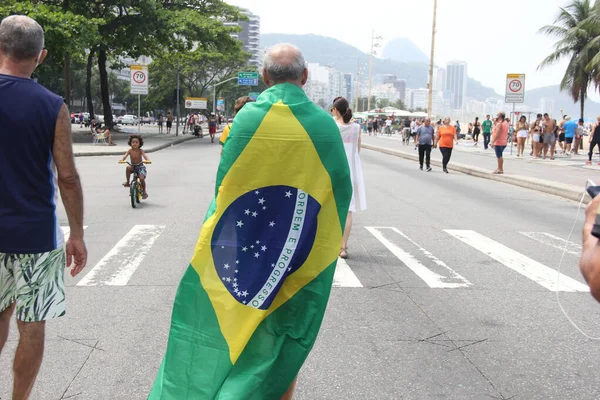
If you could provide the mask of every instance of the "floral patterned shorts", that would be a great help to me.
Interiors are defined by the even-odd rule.
[[[37,322],[63,316],[66,311],[64,281],[64,273],[66,262],[66,256],[62,247],[53,251],[39,254],[10,254],[0,253],[0,313],[16,302],[16,316],[20,321],[29,322]]]

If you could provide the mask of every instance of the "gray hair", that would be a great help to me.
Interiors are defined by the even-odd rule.
[[[301,80],[306,66],[304,57],[301,51],[294,45],[283,43],[285,44],[279,44],[269,49],[264,59],[263,68],[266,73],[274,84],[286,82],[293,82]]]
[[[41,26],[34,20],[26,16],[20,15],[14,15],[4,18],[0,23],[0,51],[8,57],[17,61],[22,61],[36,57],[44,49],[44,32]]]

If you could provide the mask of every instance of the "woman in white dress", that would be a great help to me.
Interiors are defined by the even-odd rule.
[[[352,214],[357,211],[362,211],[367,209],[363,173],[359,154],[361,146],[361,133],[360,126],[352,121],[352,112],[346,99],[342,97],[337,97],[334,101],[332,109],[333,116],[338,126],[343,140],[350,171],[353,191],[343,237],[343,240],[339,256],[344,259],[348,257],[347,246],[348,239],[350,235],[352,224]]]

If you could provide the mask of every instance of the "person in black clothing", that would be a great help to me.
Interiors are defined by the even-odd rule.
[[[480,132],[480,128],[481,124],[479,122],[479,118],[477,117],[476,116],[475,121],[473,124],[473,134],[474,146],[476,147],[478,144],[478,140]]]
[[[588,156],[589,160],[585,163],[589,165],[591,164],[592,157],[593,155],[593,151],[596,145],[600,146],[600,115],[597,119],[597,123],[593,124],[592,131],[590,135],[589,143],[590,143]],[[600,165],[600,162],[597,164]]]

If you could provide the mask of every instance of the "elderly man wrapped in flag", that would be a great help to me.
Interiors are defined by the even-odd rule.
[[[309,100],[301,88],[309,78],[303,56],[295,46],[283,44],[272,48],[265,58],[263,76],[269,89],[262,93],[256,102],[247,104],[237,115],[224,148],[218,172],[214,199],[208,211],[193,258],[179,286],[175,301],[167,350],[149,399],[176,400],[192,399],[267,400],[291,399],[297,374],[313,346],[323,318],[330,292],[352,190],[349,169],[340,133],[332,117]]]

